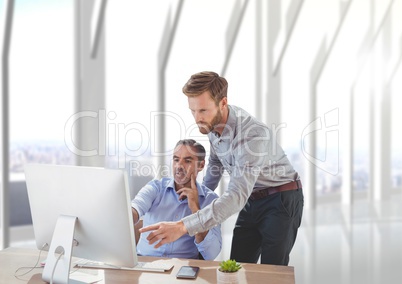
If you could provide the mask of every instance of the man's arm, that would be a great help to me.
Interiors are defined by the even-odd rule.
[[[151,231],[153,231],[148,235],[147,239],[151,245],[156,243],[155,248],[158,248],[163,245],[169,243],[174,242],[182,236],[188,232],[182,221],[177,222],[162,222],[151,225],[140,229],[140,233]]]
[[[215,199],[212,203],[193,214],[185,217],[180,222],[159,223],[142,229],[141,232],[156,230],[149,235],[147,239],[152,244],[159,240],[158,247],[165,243],[169,243],[176,240],[183,235],[187,233],[192,236],[204,231],[208,230],[221,223],[235,213],[239,212],[243,208],[252,192],[257,179],[260,174],[261,169],[266,163],[266,156],[262,155],[250,155],[238,157],[238,162],[231,168],[229,173],[230,177],[228,188],[219,198]],[[263,149],[267,149],[267,141],[259,139],[258,137],[247,137],[243,143],[247,143],[248,152],[253,153],[262,153]],[[233,152],[243,153],[235,148]],[[238,147],[244,147],[241,143]]]
[[[243,208],[253,188],[256,178],[250,171],[245,171],[240,174],[236,171],[237,173],[231,177],[229,184],[229,190],[224,192],[220,197],[214,200],[207,206],[188,216],[177,222],[161,222],[140,229],[140,232],[145,232],[152,231],[147,238],[150,244],[156,243],[155,248],[157,248],[164,244],[175,241],[188,232],[190,236],[194,236],[202,232],[204,232],[223,222],[229,217]]]
[[[135,197],[131,202],[133,219],[134,225],[134,230],[136,243],[137,245],[140,237],[140,233],[139,229],[143,227],[143,220],[139,218],[151,209],[151,207],[158,195],[158,191],[159,181],[151,180],[147,185],[140,189],[140,190]]]
[[[253,189],[256,180],[258,175],[253,168],[246,169],[242,168],[239,168],[232,171],[228,188],[221,196],[213,201],[207,206],[199,210],[194,214],[184,217],[181,221],[175,222],[164,222],[155,224],[141,229],[140,232],[152,231],[147,238],[150,244],[158,242],[154,248],[157,248],[164,244],[172,242],[176,240],[186,233],[193,235],[209,230],[218,224],[220,224],[233,214],[239,212],[244,206]]]
[[[232,215],[240,211],[244,206],[248,198],[251,193],[257,177],[249,170],[239,171],[241,170],[233,170],[229,184],[229,189],[223,193],[220,197],[214,200],[207,206],[188,216],[177,222],[162,222],[142,228],[140,232],[154,231],[147,236],[147,239],[151,245],[159,241],[154,247],[157,248],[164,244],[175,241],[188,232],[190,236],[194,236],[202,232],[204,232],[217,225],[220,224]]]
[[[134,225],[139,221],[139,215],[136,209],[134,208],[132,208],[132,212]]]
[[[208,232],[205,237],[204,235],[203,241],[199,243],[195,243],[196,246],[198,250],[205,260],[212,260],[216,258],[219,254],[222,248],[222,244],[221,225],[218,225],[208,230]]]
[[[217,225],[210,229],[203,232],[199,232],[194,235],[195,240],[195,244],[198,250],[205,260],[213,260],[220,253],[222,246],[222,238],[221,234],[220,225]],[[209,190],[205,190],[205,188],[199,188],[205,194],[202,200],[200,202],[199,196],[199,192],[196,185],[196,176],[192,176],[191,181],[191,188],[184,188],[178,191],[181,199],[183,194],[186,196],[188,201],[188,205],[190,209],[193,214],[197,212],[202,208],[206,206],[211,203],[214,199],[218,198],[218,195]]]
[[[162,222],[151,225],[146,227],[139,230],[140,233],[145,232],[154,231],[149,234],[147,238],[150,244],[156,243],[155,248],[158,248],[164,244],[174,242],[182,236],[187,233],[187,231],[182,221],[178,222]],[[179,199],[187,198],[189,207],[192,213],[194,213],[200,210],[199,202],[198,197],[198,192],[195,181],[195,177],[192,175],[191,182],[191,188],[183,188],[177,191],[179,195]],[[196,243],[202,242],[208,233],[208,229],[207,231],[194,234]]]
[[[180,196],[179,195],[179,199],[187,198],[189,209],[190,209],[192,213],[196,213],[200,208],[198,194],[198,189],[197,189],[195,180],[196,178],[193,174],[191,177],[191,188],[183,188],[177,191],[177,192]],[[206,232],[202,232],[195,234],[195,239],[196,243],[199,243],[203,241],[205,237],[208,233],[208,231],[204,231]]]
[[[195,246],[196,244],[198,250],[205,260],[212,260],[216,258],[219,254],[222,248],[222,243],[221,226],[220,224],[210,228],[207,232],[195,234],[195,238],[197,241],[197,236],[202,235],[201,241],[199,242],[195,241]],[[200,203],[200,207],[203,208],[209,205],[214,200],[219,197],[219,196],[208,189],[209,190],[205,190],[205,197]]]
[[[209,231],[208,229],[207,231],[195,234],[195,241],[197,244],[202,242],[205,238]]]
[[[141,230],[142,232],[155,230],[156,227],[156,231],[152,232],[148,238],[150,244],[156,243],[155,248],[157,248],[166,243],[172,242],[178,239],[185,234],[185,228],[181,222],[165,222],[163,223],[158,223]],[[194,235],[196,247],[204,258],[205,259],[214,259],[220,252],[222,244],[222,240],[220,228],[220,224],[212,229],[197,233]],[[196,177],[192,175],[191,182],[191,187],[179,189],[177,192],[179,195],[179,199],[187,198],[188,206],[192,213],[198,212],[201,208],[199,198],[199,193],[195,181]],[[210,192],[204,201],[203,207],[219,196]],[[173,235],[183,230],[182,234]],[[162,233],[165,229],[166,234]],[[162,240],[158,243],[156,242]]]
[[[140,232],[139,230],[142,226],[143,225],[142,220],[139,219],[139,215],[136,209],[134,208],[132,208],[133,220],[134,226],[134,230],[136,243],[137,245],[140,237]]]

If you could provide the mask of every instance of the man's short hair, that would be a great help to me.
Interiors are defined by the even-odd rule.
[[[199,143],[192,139],[182,139],[184,140],[179,140],[176,145],[175,148],[180,145],[191,146],[194,151],[196,153],[194,153],[198,158],[199,161],[203,161],[205,159],[206,153],[205,149],[202,144]]]
[[[217,106],[221,100],[225,97],[227,97],[227,93],[228,85],[226,78],[220,77],[217,73],[210,71],[204,71],[192,75],[185,85],[183,86],[182,90],[185,95],[189,97],[195,97],[207,91],[209,91],[212,98],[215,102]]]

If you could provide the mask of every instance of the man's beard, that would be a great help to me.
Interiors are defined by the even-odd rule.
[[[220,110],[218,110],[218,112],[215,117],[214,117],[210,123],[197,123],[198,127],[199,127],[199,131],[203,134],[207,134],[212,131],[215,127],[217,125],[221,122],[222,118],[222,115]]]

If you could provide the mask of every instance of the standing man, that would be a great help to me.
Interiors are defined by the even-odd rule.
[[[189,107],[201,133],[208,135],[211,145],[209,162],[203,184],[214,190],[217,186],[225,169],[230,177],[228,187],[222,195],[208,206],[177,222],[169,222],[159,223],[143,228],[143,231],[154,231],[147,236],[151,244],[156,243],[155,247],[168,243],[187,233],[191,236],[220,224],[233,214],[239,212],[233,233],[232,245],[230,258],[240,262],[256,263],[260,256],[262,264],[289,265],[289,255],[294,244],[301,221],[304,202],[300,177],[290,163],[281,147],[277,144],[272,130],[242,109],[232,105],[228,105],[227,96],[228,83],[226,79],[213,72],[201,72],[191,76],[183,88],[183,92],[188,98]]]

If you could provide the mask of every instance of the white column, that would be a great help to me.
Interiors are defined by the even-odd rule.
[[[239,30],[241,26],[242,22],[249,0],[244,0],[242,4],[240,2],[242,1],[236,1],[234,5],[230,19],[228,25],[226,36],[227,41],[226,42],[225,58],[222,70],[220,76],[224,77],[226,73],[228,65],[230,61],[232,52],[236,41]]]
[[[265,105],[264,100],[264,95],[265,91],[262,83],[265,76],[265,70],[263,62],[266,62],[265,57],[263,52],[266,48],[264,39],[266,38],[262,35],[266,34],[265,27],[265,18],[266,10],[263,4],[262,0],[257,0],[255,7],[255,30],[256,34],[255,51],[255,64],[256,68],[255,89],[256,90],[255,97],[256,97],[255,102],[256,118],[262,121],[265,121],[264,115],[265,111],[263,106]]]
[[[87,0],[85,1],[75,0],[75,55],[75,109],[76,115],[84,115],[76,123],[74,140],[76,147],[81,152],[76,154],[76,160],[78,165],[87,166],[96,166],[101,167],[105,165],[106,141],[105,94],[105,33],[103,28],[106,5],[106,0]]]
[[[268,9],[268,28],[267,33],[268,37],[267,56],[267,90],[268,88],[266,103],[262,105],[263,109],[261,113],[265,113],[265,121],[270,127],[275,125],[277,129],[282,121],[281,108],[282,104],[281,100],[282,96],[281,87],[282,82],[281,73],[281,65],[282,61],[285,56],[288,44],[290,40],[299,15],[304,2],[304,0],[294,0],[289,3],[287,7],[283,7],[283,3],[280,1],[267,1]],[[280,137],[277,137],[277,142],[280,143]]]
[[[390,65],[391,29],[391,13],[392,1],[389,6],[377,31],[381,31],[382,39],[381,44],[378,44],[374,50],[374,64],[372,67],[376,72],[373,80],[377,85],[373,86],[374,90],[372,100],[372,114],[373,120],[372,136],[374,143],[372,146],[371,176],[373,180],[371,187],[372,191],[372,198],[377,201],[389,198],[391,187],[391,129],[390,125],[391,121],[391,94],[389,81],[390,81],[389,75],[391,70]],[[382,64],[379,66],[379,61]]]
[[[160,169],[156,174],[155,178],[162,178],[161,170],[166,161],[165,151],[166,147],[166,133],[165,129],[166,127],[164,114],[166,111],[166,104],[165,102],[166,98],[165,73],[169,59],[170,54],[180,17],[183,4],[183,0],[179,0],[177,5],[175,14],[171,22],[170,10],[168,13],[164,30],[159,49],[158,58],[158,83],[157,109],[158,113],[154,117],[155,121],[151,122],[156,127],[150,131],[154,131],[151,136],[156,137],[155,141],[151,141],[152,147],[155,150],[152,154],[157,167],[156,168]]]
[[[1,145],[0,160],[0,168],[1,172],[0,181],[0,214],[1,238],[0,249],[3,249],[9,246],[10,239],[9,235],[9,221],[10,217],[9,202],[9,59],[11,39],[14,8],[14,0],[4,1],[4,22],[2,54],[2,75],[1,79],[2,87],[1,114],[1,123],[0,128],[1,134],[0,147]]]
[[[353,226],[352,221],[353,211],[351,206],[346,206],[341,208],[342,212],[343,222],[342,224],[343,232],[341,239],[341,261],[340,265],[341,269],[341,279],[340,283],[344,284],[348,284],[353,283],[352,277],[353,273],[353,252],[352,254],[353,248]]]
[[[345,108],[343,114],[341,118],[342,131],[340,133],[340,145],[343,145],[342,181],[341,199],[342,203],[343,204],[351,205],[353,201],[353,168],[354,146],[354,139],[353,135],[354,131],[354,118],[353,114],[354,104],[354,87],[351,90],[350,96],[346,99],[344,104]]]
[[[265,114],[265,122],[271,129],[278,126],[281,122],[281,71],[279,67],[275,74],[275,63],[279,60],[274,57],[274,49],[277,44],[278,46],[278,38],[281,31],[281,1],[268,1],[268,35],[267,58],[267,76],[266,80],[267,84],[267,92],[266,105],[263,106]],[[280,143],[280,137],[276,136],[276,142]]]

